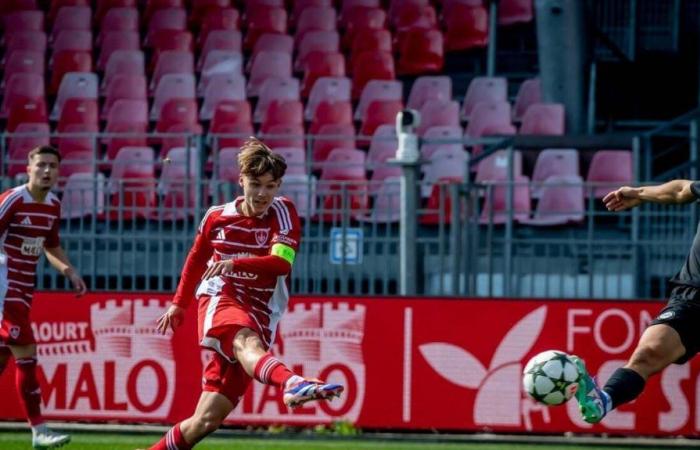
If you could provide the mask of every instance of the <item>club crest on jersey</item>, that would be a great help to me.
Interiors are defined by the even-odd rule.
[[[38,237],[34,238],[25,238],[21,246],[21,251],[22,255],[29,256],[39,256],[43,250],[45,238],[43,237]]]
[[[12,339],[18,339],[20,334],[20,328],[17,326],[11,326],[9,330],[10,335]]]
[[[262,229],[260,229],[255,231],[255,236],[257,244],[262,246],[262,245],[266,243],[268,239],[268,230]]]

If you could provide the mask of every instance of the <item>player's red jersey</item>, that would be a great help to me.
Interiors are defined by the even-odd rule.
[[[268,346],[272,344],[279,319],[286,309],[289,297],[288,289],[288,269],[299,246],[300,236],[300,225],[296,209],[291,201],[283,197],[276,197],[266,212],[260,216],[252,217],[242,215],[237,208],[245,199],[241,196],[230,203],[210,208],[201,222],[195,241],[182,272],[182,277],[173,302],[185,308],[195,296],[215,298],[209,305],[206,312],[212,315],[217,308],[239,309],[260,332],[262,338]],[[235,260],[232,273],[206,280],[197,285],[209,264],[228,259]],[[280,247],[292,253],[290,259],[273,256]],[[287,270],[277,270],[280,262]],[[207,318],[199,318],[205,321],[204,327],[211,326],[206,324]]]
[[[51,248],[59,246],[60,208],[60,201],[53,193],[49,193],[43,202],[34,201],[25,184],[3,192],[0,196],[0,242],[2,255],[0,255],[0,267],[6,270],[6,293],[0,292],[0,311],[1,313],[3,299],[5,304],[15,302],[30,308],[33,295],[37,262],[45,247]]]

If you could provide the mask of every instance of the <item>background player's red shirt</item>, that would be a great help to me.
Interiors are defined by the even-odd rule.
[[[289,297],[287,281],[290,264],[276,256],[270,256],[273,244],[283,244],[297,251],[299,247],[301,228],[296,209],[289,199],[277,196],[263,215],[254,217],[245,216],[239,213],[237,207],[245,198],[239,197],[230,203],[210,208],[201,223],[182,272],[182,277],[173,301],[177,305],[186,307],[195,296],[206,295],[213,296],[222,295],[238,301],[264,333],[269,346],[273,341],[278,321],[286,309]],[[233,273],[208,279],[197,286],[208,265],[227,259],[235,259]]]
[[[7,190],[0,195],[0,240],[1,250],[4,255],[0,256],[6,262],[0,262],[7,265],[7,291],[4,302],[17,302],[30,307],[34,289],[36,265],[44,247],[52,248],[59,246],[60,208],[60,201],[53,193],[49,193],[43,202],[35,201],[25,185]]]

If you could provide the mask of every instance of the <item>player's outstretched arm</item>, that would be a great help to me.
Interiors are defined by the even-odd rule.
[[[665,204],[683,204],[692,202],[698,198],[692,189],[693,182],[688,180],[674,180],[663,184],[654,186],[629,187],[625,186],[609,193],[603,198],[603,202],[608,210],[616,212],[630,209],[635,207],[644,202],[649,202]]]
[[[70,280],[72,284],[77,296],[81,296],[85,294],[87,290],[85,282],[70,262],[67,256],[61,247],[57,246],[58,247],[45,247],[44,249],[47,259],[52,266]]]

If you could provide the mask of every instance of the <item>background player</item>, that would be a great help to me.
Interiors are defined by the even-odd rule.
[[[311,400],[328,399],[341,395],[343,386],[303,378],[296,375],[267,351],[274,341],[278,323],[287,306],[288,298],[288,277],[299,246],[300,225],[296,210],[291,200],[277,196],[287,165],[282,157],[274,153],[259,140],[252,138],[244,144],[239,155],[240,181],[244,194],[230,203],[210,208],[204,217],[186,261],[173,303],[157,323],[161,334],[182,324],[185,310],[193,298],[197,296],[199,321],[198,332],[201,346],[213,350],[213,356],[204,369],[203,390],[194,414],[189,418],[175,425],[152,449],[188,449],[215,430],[235,407],[253,378],[263,383],[275,385],[284,390],[284,403],[291,408]]]
[[[1,245],[0,260],[0,374],[4,370],[10,356],[14,356],[16,368],[16,388],[32,431],[34,448],[54,448],[69,442],[70,436],[51,431],[45,424],[41,414],[41,395],[36,373],[37,369],[37,349],[30,321],[30,311],[34,288],[36,266],[41,253],[45,253],[49,262],[61,273],[69,279],[78,295],[86,293],[85,283],[73,267],[60,246],[59,238],[60,216],[60,200],[50,191],[58,179],[60,155],[55,148],[48,146],[34,148],[28,155],[27,173],[29,178],[26,184],[8,190],[0,195],[0,241]]]
[[[700,225],[685,263],[671,282],[674,286],[666,306],[643,333],[637,346],[627,364],[614,372],[601,390],[587,372],[581,359],[574,357],[583,375],[576,395],[584,420],[591,423],[597,423],[611,410],[638,397],[643,390],[647,379],[661,371],[672,363],[684,364],[697,353],[700,345],[700,332],[696,329],[700,321],[700,299],[698,295],[700,286]],[[675,180],[658,186],[632,187],[623,187],[606,195],[603,200],[608,210],[616,212],[631,209],[645,202],[668,204],[686,204],[700,199],[700,181]]]

